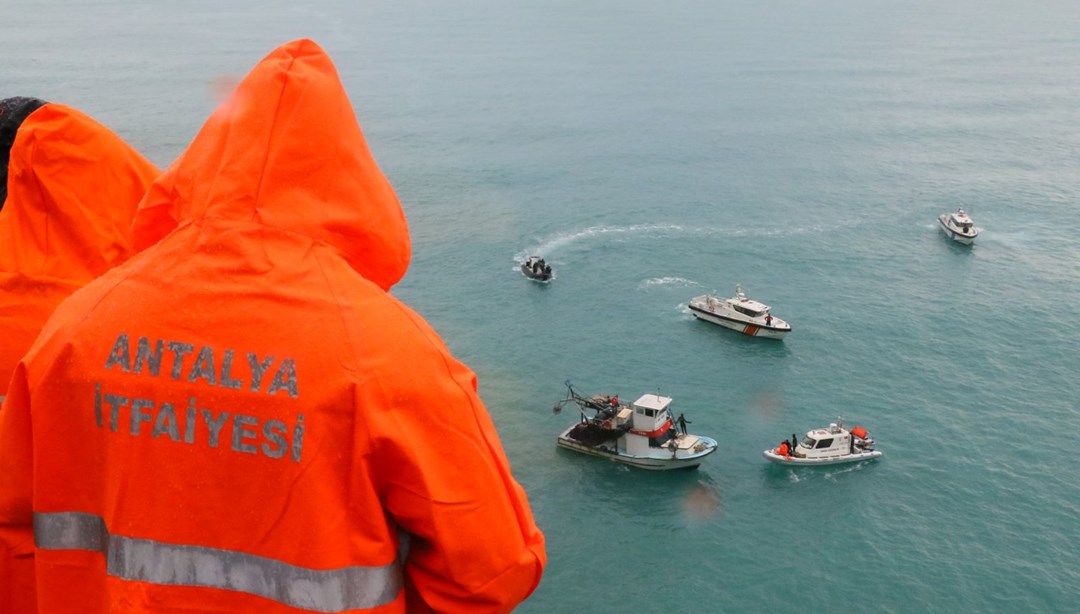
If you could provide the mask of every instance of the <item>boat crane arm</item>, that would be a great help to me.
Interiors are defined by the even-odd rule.
[[[553,413],[558,414],[560,413],[564,405],[574,400],[572,399],[565,399],[555,403],[553,407]]]
[[[555,403],[553,409],[553,413],[558,414],[566,404],[573,402],[581,406],[581,403],[578,401],[579,397],[574,391],[570,379],[565,379],[564,384],[568,389],[568,397]]]
[[[584,397],[580,395],[573,389],[572,384],[569,379],[564,382],[568,389],[568,396],[555,404],[553,408],[553,413],[560,413],[562,409],[566,404],[573,403],[577,405],[582,412],[584,418],[584,410],[589,409],[597,412],[602,410],[609,409],[606,404],[599,401],[594,397]],[[608,401],[612,397],[607,397]]]
[[[553,413],[557,414],[561,412],[563,406],[570,402],[576,402],[574,397],[576,396],[573,390],[571,381],[567,378],[564,382],[569,391],[568,397],[555,403],[553,407]]]

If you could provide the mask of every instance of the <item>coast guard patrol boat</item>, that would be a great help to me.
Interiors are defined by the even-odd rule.
[[[972,244],[979,233],[979,229],[975,227],[972,219],[961,207],[954,213],[944,213],[939,216],[939,222],[945,233],[949,238],[966,245]]]
[[[742,290],[741,285],[736,285],[735,297],[723,299],[708,294],[695,297],[689,301],[688,307],[696,318],[753,336],[777,339],[781,339],[793,329],[787,322],[772,315],[770,306],[748,298]]]
[[[802,440],[792,449],[786,440],[777,448],[765,450],[763,454],[765,458],[773,462],[786,465],[827,465],[875,459],[882,456],[882,452],[874,448],[874,441],[864,427],[856,426],[849,430],[845,429],[841,420],[825,428],[808,431]]]

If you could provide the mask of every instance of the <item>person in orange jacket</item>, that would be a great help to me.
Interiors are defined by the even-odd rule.
[[[27,97],[0,99],[0,402],[4,397],[14,369],[58,304],[80,287],[131,256],[130,226],[138,203],[160,171],[108,128],[74,108]],[[8,523],[8,510],[0,509],[0,613],[33,612],[33,537]],[[10,480],[29,479],[30,473],[16,477],[12,471],[30,471],[30,467],[0,467],[0,490],[6,490]],[[10,446],[6,431],[0,439],[0,450]]]
[[[0,397],[4,396],[15,365],[28,349],[56,305],[74,291],[128,258],[132,252],[130,229],[136,206],[160,171],[113,132],[77,109],[28,97],[0,99]]]
[[[778,454],[790,459],[790,454],[788,441],[784,440],[775,451]]]
[[[429,324],[387,292],[406,271],[411,249],[403,209],[372,157],[329,57],[312,41],[286,43],[262,60],[214,113],[189,147],[152,187],[139,206],[132,232],[139,254],[81,290],[60,306],[16,372],[0,421],[0,436],[17,443],[0,450],[0,471],[18,475],[0,490],[0,521],[34,530],[38,612],[115,612],[508,612],[536,588],[546,561],[544,541],[479,396],[474,373],[455,359]]]

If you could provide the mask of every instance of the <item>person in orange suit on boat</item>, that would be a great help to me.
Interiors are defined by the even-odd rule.
[[[789,444],[785,439],[776,450],[776,453],[785,457],[786,458],[790,458]]]
[[[25,478],[7,481],[0,491],[0,522],[34,532],[38,613],[85,612],[508,612],[535,590],[546,561],[544,542],[478,393],[475,374],[455,359],[426,321],[388,293],[410,262],[410,243],[403,209],[373,159],[333,64],[319,46],[303,39],[284,45],[262,60],[212,115],[189,147],[152,186],[137,211],[132,235],[138,254],[62,303],[18,368],[0,419],[0,436],[18,443],[0,450],[0,467]]]
[[[73,292],[131,256],[130,227],[137,204],[160,171],[107,127],[72,107],[28,97],[0,99],[0,402],[5,397],[12,373],[57,305]],[[0,506],[0,612],[33,612],[33,536],[10,525],[12,509]],[[0,491],[31,478],[30,467],[0,465]],[[11,440],[5,432],[0,440],[0,450],[26,443]]]

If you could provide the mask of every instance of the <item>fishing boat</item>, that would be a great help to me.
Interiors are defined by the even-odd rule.
[[[785,441],[777,448],[768,449],[763,452],[764,457],[773,462],[786,465],[829,465],[875,459],[882,456],[882,452],[874,448],[875,442],[864,427],[856,426],[849,430],[844,427],[841,420],[824,428],[808,431],[801,441],[793,444]]]
[[[530,256],[521,266],[522,273],[528,278],[537,281],[546,282],[552,279],[552,271],[551,266],[547,264],[542,257],[536,256]]]
[[[673,420],[670,408],[673,399],[655,394],[644,394],[631,404],[620,403],[617,395],[604,395],[580,396],[567,381],[568,397],[555,405],[554,410],[557,414],[564,405],[572,403],[579,408],[580,420],[563,431],[557,438],[557,445],[563,448],[649,470],[693,469],[698,467],[707,456],[716,450],[718,444],[714,439],[700,435],[689,434],[686,429],[687,420],[682,414]]]
[[[975,227],[972,218],[960,207],[955,213],[946,213],[939,215],[939,222],[943,230],[948,237],[956,241],[966,245],[972,244],[979,233],[979,229]]]
[[[709,294],[698,296],[691,299],[688,306],[694,316],[699,319],[752,336],[777,339],[781,339],[793,329],[786,321],[772,315],[770,306],[755,300],[749,299],[743,291],[741,285],[737,285],[734,297],[723,299]]]

